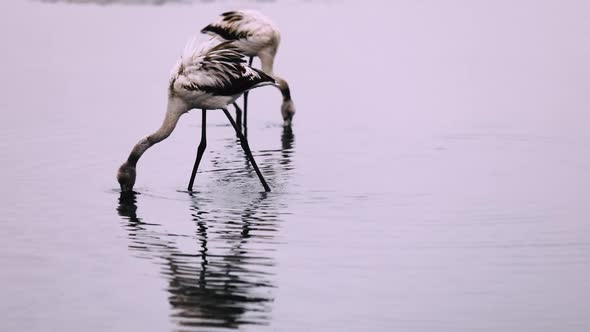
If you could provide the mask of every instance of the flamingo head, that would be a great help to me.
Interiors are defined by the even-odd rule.
[[[135,183],[136,177],[136,170],[135,166],[127,164],[129,163],[125,161],[120,167],[117,174],[117,179],[120,185],[122,192],[131,192]]]
[[[291,127],[293,117],[295,113],[295,106],[292,100],[288,99],[290,100],[283,101],[281,108],[281,112],[284,120],[283,126],[287,127]]]

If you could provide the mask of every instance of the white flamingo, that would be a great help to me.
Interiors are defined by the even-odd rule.
[[[280,43],[280,33],[278,27],[267,17],[257,11],[249,10],[236,10],[223,13],[218,17],[216,21],[203,28],[200,32],[209,34],[222,39],[234,41],[235,44],[245,55],[250,57],[249,65],[252,65],[253,56],[260,57],[262,71],[271,76],[276,80],[283,97],[283,101],[281,107],[281,111],[284,121],[284,126],[290,126],[295,112],[295,108],[287,81],[273,73],[274,60]],[[248,92],[244,93],[244,124],[246,127],[247,121],[247,104]]]
[[[188,44],[181,58],[173,70],[170,79],[168,93],[168,105],[163,123],[157,131],[139,141],[132,150],[127,160],[120,167],[117,174],[117,179],[123,192],[128,192],[132,191],[136,178],[136,166],[139,159],[146,150],[155,144],[167,138],[174,129],[180,116],[195,108],[202,108],[202,134],[197,156],[189,184],[188,190],[192,191],[195,175],[206,146],[206,110],[221,109],[228,118],[240,140],[241,145],[264,187],[265,191],[271,191],[251,154],[248,142],[226,108],[230,104],[246,91],[257,87],[277,83],[274,79],[263,72],[246,65],[242,54],[232,42],[219,42],[213,39],[195,48],[195,41]]]

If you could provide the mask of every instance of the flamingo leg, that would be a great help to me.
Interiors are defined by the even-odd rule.
[[[201,141],[198,147],[197,155],[193,169],[188,186],[188,191],[191,192],[192,190],[196,174],[204,152],[206,148],[207,144],[206,135],[206,110],[202,108],[202,124]]]
[[[244,134],[247,138],[247,115],[248,97],[249,91],[246,91],[244,94],[244,119],[243,123],[244,129]],[[252,56],[249,58],[249,62],[248,65],[251,66],[252,66],[253,61],[253,57]]]
[[[242,130],[242,114],[243,114],[242,110],[238,105],[238,104],[234,102],[233,105],[235,107],[236,111],[236,122],[238,127]]]
[[[238,127],[236,123],[231,116],[231,115],[227,109],[222,109],[230,122],[234,128],[240,140],[241,145],[248,158],[250,162],[254,168],[266,192],[270,192],[271,190],[264,178],[255,161],[250,149],[247,139],[241,132]]]

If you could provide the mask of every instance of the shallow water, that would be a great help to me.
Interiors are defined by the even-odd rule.
[[[590,84],[588,4],[581,1],[432,2],[377,2],[213,2],[163,6],[104,6],[12,1],[0,3],[2,118],[0,122],[1,212],[0,331],[177,331],[238,329],[250,331],[587,331],[590,327],[590,207],[585,202],[590,193],[590,135],[587,129]],[[265,194],[222,113],[209,112],[208,147],[193,194],[185,191],[200,137],[200,111],[185,115],[171,137],[148,151],[139,163],[136,195],[120,197],[114,173],[135,142],[159,126],[165,109],[168,74],[188,38],[219,12],[236,7],[256,7],[275,19],[284,33],[275,71],[290,81],[298,111],[291,131],[281,127],[279,94],[273,88],[261,88],[250,94],[249,139],[255,156],[273,191]]]

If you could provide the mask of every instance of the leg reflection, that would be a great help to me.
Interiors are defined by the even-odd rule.
[[[236,328],[249,324],[265,324],[269,322],[273,299],[271,289],[275,288],[273,281],[275,263],[272,254],[275,249],[274,235],[277,229],[279,207],[264,193],[260,193],[245,202],[235,202],[228,206],[213,205],[220,201],[197,194],[191,195],[190,215],[196,227],[194,234],[175,234],[169,231],[171,220],[165,225],[144,222],[138,215],[138,196],[134,193],[119,197],[118,214],[125,220],[124,227],[130,242],[129,249],[140,257],[153,259],[160,267],[162,276],[168,281],[168,300],[172,308],[171,319],[181,327]],[[189,246],[183,246],[188,240]]]
[[[289,126],[283,128],[281,138],[281,157],[280,164],[285,166],[286,170],[288,167],[291,163],[294,150],[294,146],[295,138],[293,131],[293,129]]]

